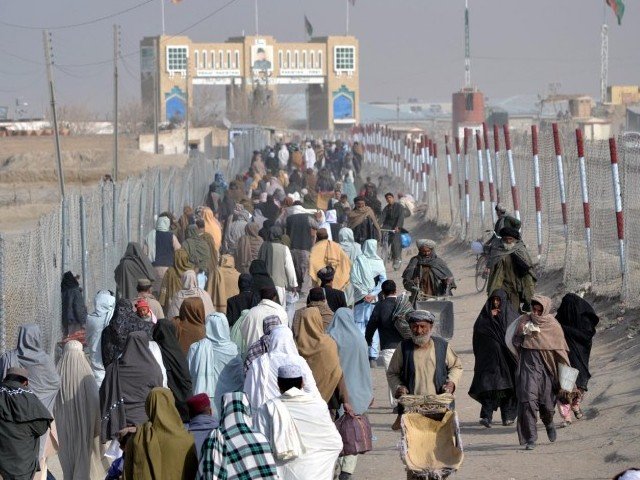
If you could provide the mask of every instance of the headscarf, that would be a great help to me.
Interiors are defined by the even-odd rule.
[[[148,260],[151,262],[155,261],[156,253],[156,232],[169,232],[171,227],[171,219],[166,216],[159,216],[156,221],[155,229],[150,231],[147,235],[146,240],[148,255]]]
[[[343,290],[349,282],[352,263],[340,244],[329,239],[319,241],[312,247],[309,262],[309,275],[315,284],[319,284],[318,272],[322,269],[329,265],[334,268],[334,275],[333,288]]]
[[[205,313],[203,301],[198,297],[190,297],[185,299],[182,303],[178,317],[174,317],[173,322],[176,328],[176,336],[183,351],[186,354],[192,344],[204,338],[205,334]]]
[[[214,176],[213,189],[214,192],[220,195],[224,194],[228,188],[228,184],[225,180],[224,173],[220,172],[216,172]]]
[[[210,436],[202,446],[202,456],[199,467],[198,478],[207,479],[250,480],[255,479],[279,479],[276,466],[269,442],[263,434],[252,430],[251,411],[249,403],[244,393],[240,392],[233,392],[224,394],[221,404],[221,423],[219,427],[213,430]]]
[[[226,300],[231,297],[239,293],[238,281],[240,273],[235,267],[235,261],[233,256],[229,255],[223,255],[221,263],[220,270],[223,279],[224,289],[225,311],[226,313]]]
[[[368,239],[363,244],[363,251],[362,255],[358,256],[352,267],[350,278],[352,284],[355,290],[355,299],[358,300],[369,294],[375,287],[375,277],[381,275],[386,275],[386,271],[383,260],[376,254],[377,242],[375,239]]]
[[[92,371],[98,386],[99,387],[104,377],[105,368],[103,364],[101,346],[101,339],[103,330],[109,325],[114,313],[116,302],[115,297],[107,290],[101,290],[95,295],[94,302],[94,312],[88,315],[86,329],[86,341],[89,351],[89,358]]]
[[[340,308],[335,313],[333,321],[326,332],[337,344],[340,363],[343,372],[351,406],[356,414],[365,414],[373,398],[372,382],[367,343],[362,334],[356,326],[352,309]]]
[[[475,322],[473,329],[473,350],[475,359],[474,376],[469,392],[471,397],[478,400],[484,392],[507,390],[515,387],[515,373],[516,365],[514,359],[505,342],[505,337],[507,329],[519,316],[505,291],[501,289],[495,291],[489,296]],[[496,297],[500,299],[500,314],[496,317],[492,316],[493,301]]]
[[[114,272],[118,298],[135,299],[137,295],[137,284],[139,279],[147,279],[154,283],[157,277],[154,268],[149,259],[143,252],[139,244],[135,242],[129,242],[126,251],[119,264]],[[162,218],[168,220],[166,217],[160,217]]]
[[[133,438],[129,440],[126,448],[124,472],[124,479],[146,480],[165,479],[193,479],[196,475],[198,462],[193,435],[186,431],[177,410],[174,405],[174,396],[170,390],[158,387],[151,390],[145,404],[145,411],[148,417],[149,421],[139,426]]]
[[[358,256],[362,254],[362,252],[360,244],[356,243],[354,239],[354,234],[352,229],[345,227],[339,231],[339,241],[340,245],[345,252],[349,257],[350,260],[353,264]]]
[[[200,288],[198,286],[195,271],[191,270],[187,270],[181,277],[182,287],[174,296],[166,312],[167,318],[171,318],[179,315],[180,308],[185,299],[195,297],[199,298],[202,300],[205,312],[205,315],[214,311],[214,306],[208,293]]]
[[[246,373],[252,362],[264,354],[268,352],[269,348],[271,332],[276,328],[281,326],[284,327],[279,317],[274,315],[264,317],[263,324],[263,329],[264,335],[250,346],[247,350],[244,366],[244,372]]]
[[[16,349],[5,353],[0,359],[0,371],[3,380],[9,368],[18,367],[26,369],[29,375],[29,388],[45,406],[49,412],[53,413],[54,402],[60,386],[60,378],[55,368],[53,360],[45,351],[43,347],[40,327],[35,324],[27,324],[21,326],[18,332],[18,337]]]
[[[194,218],[194,211],[191,206],[185,205],[183,208],[183,212],[177,223],[178,225],[178,233],[179,231],[178,240],[182,243],[185,238],[186,230],[188,226],[193,224]]]
[[[63,275],[61,282],[61,288],[62,290],[75,288],[79,287],[79,283],[77,279],[74,274],[70,271],[66,271]]]
[[[176,337],[175,330],[175,326],[169,320],[161,319],[155,326],[152,333],[153,339],[159,346],[167,376],[167,383],[175,398],[176,407],[183,421],[187,422],[189,418],[188,410],[186,402],[193,394],[192,384],[186,357]]]
[[[208,207],[200,207],[200,213],[205,223],[205,232],[210,234],[213,238],[215,242],[216,250],[219,251],[222,243],[222,230],[221,226],[219,222],[216,218],[212,210]]]
[[[517,334],[523,334],[524,321],[530,321],[541,330],[525,336],[522,344],[523,348],[535,350],[543,350],[568,351],[568,347],[566,342],[560,325],[554,316],[550,313],[552,302],[550,298],[540,295],[534,295],[532,299],[532,303],[537,303],[541,305],[543,309],[542,315],[539,316],[533,313],[520,317],[521,321],[520,327],[516,331]]]
[[[299,354],[306,360],[312,372],[318,388],[323,399],[327,402],[331,399],[343,374],[340,364],[336,342],[324,332],[324,326],[320,312],[315,306],[304,310],[301,316],[301,321],[296,342]]]
[[[258,235],[260,229],[257,223],[253,222],[247,224],[245,228],[245,234],[238,242],[235,257],[235,268],[241,273],[248,273],[251,262],[257,258],[259,250],[264,240]]]
[[[189,370],[195,393],[206,393],[210,397],[212,408],[217,411],[217,407],[223,394],[242,389],[244,378],[241,358],[236,344],[231,341],[228,322],[223,313],[213,313],[206,317],[206,337],[190,346],[188,356]]]
[[[103,364],[105,368],[115,361],[123,351],[128,337],[131,332],[141,331],[146,333],[150,339],[153,324],[142,319],[134,312],[130,300],[120,299],[116,304],[116,311],[107,328],[103,329],[101,340],[101,351]]]
[[[149,337],[145,332],[135,331],[128,335],[122,356],[107,367],[105,379],[100,388],[101,422],[101,440],[105,442],[116,437],[118,432],[129,425],[140,425],[148,420],[144,407],[147,396],[154,387],[162,386],[163,382],[162,371],[149,347]]]
[[[182,275],[188,270],[194,270],[194,265],[190,262],[188,254],[184,249],[180,249],[174,252],[174,265],[168,269],[162,281],[160,292],[159,301],[165,311],[168,311],[169,305],[175,294],[177,292],[181,289],[182,281]]]
[[[249,271],[252,277],[252,289],[254,293],[254,298],[260,300],[260,290],[269,287],[275,288],[275,284],[268,272],[266,264],[263,260],[256,259],[251,263]]]
[[[211,260],[211,252],[210,247],[206,240],[200,235],[200,231],[196,225],[189,225],[185,234],[186,238],[182,245],[182,248],[187,251],[190,260],[199,270],[208,271]]]
[[[573,293],[569,293],[564,296],[555,316],[563,330],[565,338],[569,348],[569,358],[572,367],[578,369],[579,373],[576,385],[584,390],[587,390],[588,381],[591,376],[589,369],[589,362],[592,343],[592,339],[596,332],[596,327],[600,321],[591,304],[579,296]]]
[[[98,478],[104,475],[104,470],[100,463],[100,405],[98,388],[94,380],[93,374],[84,354],[82,345],[79,341],[72,340],[65,345],[62,357],[58,365],[57,370],[61,380],[61,386],[55,402],[54,411],[54,416],[56,420],[59,448],[58,455],[62,467],[64,479],[81,479]]]

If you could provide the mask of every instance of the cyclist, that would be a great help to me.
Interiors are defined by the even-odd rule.
[[[387,204],[382,211],[381,222],[383,230],[391,230],[387,238],[388,243],[390,247],[394,270],[398,270],[401,264],[402,252],[401,239],[400,232],[403,227],[404,219],[404,210],[401,204],[396,202],[393,193],[389,192],[384,195]]]
[[[407,291],[413,292],[412,299],[412,304],[420,292],[423,296],[434,297],[447,295],[451,290],[457,288],[451,271],[444,260],[437,256],[435,250],[436,244],[433,240],[423,239],[416,242],[418,249],[418,255],[412,257],[402,275],[403,281],[403,285]]]
[[[520,230],[521,225],[521,221],[514,217],[508,214],[506,208],[503,204],[499,203],[495,205],[495,210],[498,218],[495,224],[494,229],[495,233],[499,232],[502,228],[506,227],[518,230]]]

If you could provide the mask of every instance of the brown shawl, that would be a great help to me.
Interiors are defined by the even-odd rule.
[[[212,299],[214,306],[216,305],[214,298],[214,294],[216,290],[215,284],[216,278],[216,272],[219,267],[219,256],[218,252],[216,248],[214,239],[211,234],[206,232],[201,236],[208,244],[211,251],[211,260],[208,269],[209,274],[207,283],[205,289],[209,295]]]
[[[182,289],[182,275],[188,270],[194,270],[194,265],[190,262],[188,253],[182,248],[175,251],[174,258],[174,266],[169,268],[165,274],[162,283],[160,291],[159,300],[165,312],[168,311],[169,305],[175,294],[177,292]]]
[[[297,310],[295,313],[291,328],[296,339],[300,331],[300,326],[305,310],[309,308],[317,308],[321,315],[325,332],[333,321],[334,313],[328,305],[325,299],[321,301],[310,301],[307,306]]]
[[[330,336],[325,333],[322,317],[318,308],[313,307],[303,310],[298,337],[296,341],[299,353],[308,362],[320,393],[324,401],[329,401],[333,395],[343,375],[339,360],[337,344]]]
[[[515,345],[520,344],[521,348],[540,351],[545,364],[549,370],[557,380],[558,376],[557,363],[559,362],[570,366],[570,362],[568,356],[568,348],[561,325],[550,312],[552,302],[550,298],[540,295],[533,295],[532,303],[542,304],[543,310],[542,316],[538,316],[533,313],[521,316],[517,320],[518,324],[515,334],[515,338],[520,337],[521,341],[514,342]],[[539,328],[541,332],[534,332],[524,335],[524,326],[530,321]]]
[[[356,209],[351,210],[348,214],[348,227],[352,229],[356,227],[365,221],[366,217],[370,217],[372,220],[377,230],[380,231],[380,227],[375,214],[371,208],[366,206],[360,210]]]
[[[247,224],[245,228],[245,236],[241,237],[237,245],[235,257],[235,265],[237,270],[241,273],[249,273],[250,263],[258,257],[258,252],[264,240],[258,235],[260,229],[258,224],[254,222]]]
[[[176,336],[184,353],[187,354],[191,345],[205,337],[205,314],[204,305],[201,298],[197,297],[189,297],[184,300],[180,308],[179,316],[173,318],[173,322],[176,328]]]

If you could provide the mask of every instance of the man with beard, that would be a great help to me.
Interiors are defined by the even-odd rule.
[[[489,274],[487,289],[488,293],[501,289],[505,290],[514,307],[524,312],[530,311],[530,305],[537,280],[533,271],[533,263],[525,245],[522,241],[518,229],[505,227],[498,232],[502,239],[501,244],[491,249],[488,262]]]
[[[402,275],[403,280],[403,284],[406,290],[413,292],[412,303],[418,292],[430,297],[444,296],[447,292],[448,288],[454,289],[456,287],[451,270],[443,260],[437,256],[435,250],[436,244],[433,240],[425,239],[421,239],[416,242],[418,249],[418,255],[412,257]]]
[[[435,318],[433,314],[425,310],[417,310],[408,315],[407,320],[411,329],[412,338],[402,341],[395,351],[390,361],[386,374],[389,387],[396,399],[406,394],[417,395],[433,395],[445,393],[453,394],[463,372],[461,361],[458,356],[451,348],[447,341],[440,337],[432,335],[432,331]],[[395,431],[400,428],[401,412],[392,427]]]
[[[356,197],[354,200],[355,208],[348,213],[348,227],[353,230],[355,241],[361,244],[370,239],[380,240],[380,228],[375,213],[370,207],[366,206],[364,198],[360,197]]]

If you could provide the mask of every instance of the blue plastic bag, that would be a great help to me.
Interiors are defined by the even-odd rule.
[[[403,249],[407,248],[411,245],[412,241],[411,235],[407,232],[403,232],[402,234],[401,232],[401,245]]]

